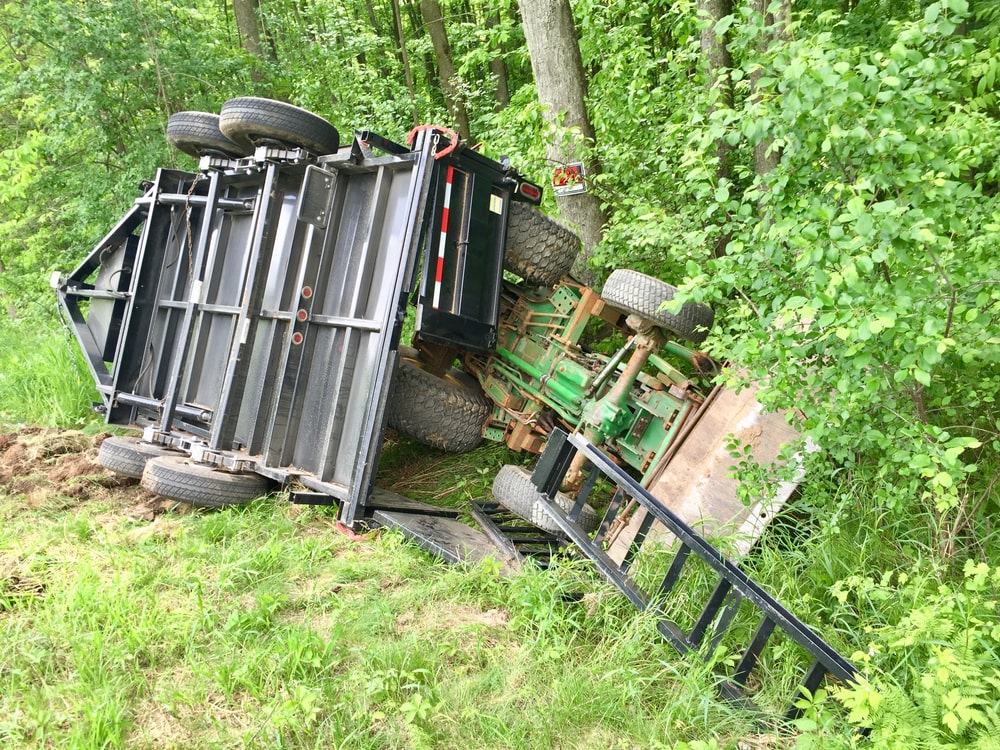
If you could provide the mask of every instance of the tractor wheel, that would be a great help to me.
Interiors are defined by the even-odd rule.
[[[259,144],[274,143],[289,147],[301,147],[319,155],[335,153],[339,147],[339,134],[336,128],[326,120],[307,110],[279,101],[254,97],[240,97],[228,100],[222,107],[219,126],[224,134],[230,139],[246,146],[252,151]]]
[[[264,494],[270,486],[269,480],[262,476],[251,473],[232,473],[206,465],[194,463],[186,456],[158,457],[149,461],[142,476],[142,486],[151,491],[166,498],[186,502],[199,507],[219,508],[234,505],[244,504]]]
[[[253,149],[245,148],[222,133],[219,126],[220,116],[212,113],[193,111],[181,111],[170,116],[166,130],[166,139],[169,144],[180,151],[196,158],[206,155],[220,156],[226,158],[243,157]]]
[[[568,274],[579,251],[580,240],[572,231],[542,213],[537,208],[524,203],[510,202],[504,261],[504,267],[532,284],[551,286]]]
[[[662,327],[683,339],[698,344],[705,340],[714,319],[714,311],[708,305],[691,302],[684,304],[676,314],[660,308],[662,304],[673,299],[676,293],[676,288],[660,280],[632,270],[618,269],[609,276],[602,289],[601,296],[605,303],[626,313],[636,315],[658,326]]]
[[[492,409],[491,404],[474,378],[461,370],[450,368],[442,378],[425,370],[416,350],[409,347],[399,347],[400,360],[387,408],[387,423],[400,433],[421,443],[445,451],[458,453],[471,451],[481,444],[485,424]]]
[[[136,437],[128,437],[110,436],[101,443],[98,454],[98,462],[102,467],[118,474],[137,479],[141,478],[146,464],[149,459],[162,456],[177,455],[175,452],[161,446],[145,442]]]
[[[504,465],[494,479],[492,491],[496,501],[515,514],[545,531],[562,534],[560,527],[544,507],[545,501],[541,493],[531,480],[531,474],[522,467],[511,465]],[[589,505],[585,503],[577,523],[585,532],[590,533],[597,529],[599,521],[597,512]],[[555,503],[564,511],[569,514],[575,501],[561,492],[556,494]]]

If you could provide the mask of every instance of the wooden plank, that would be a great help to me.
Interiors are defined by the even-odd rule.
[[[735,462],[727,446],[731,437],[750,447],[753,459],[760,464],[771,464],[784,446],[797,438],[798,434],[787,422],[783,413],[765,413],[756,396],[758,387],[749,387],[738,393],[729,389],[723,389],[670,460],[653,475],[647,486],[651,493],[700,534],[713,539],[731,538],[731,552],[736,556],[744,555],[798,486],[801,476],[797,471],[792,480],[778,483],[770,493],[751,506],[744,505],[738,496],[738,479],[732,476],[731,468]],[[646,512],[639,509],[621,530],[610,546],[610,556],[617,561],[623,560]],[[674,540],[666,530],[657,524],[646,538],[670,546]]]

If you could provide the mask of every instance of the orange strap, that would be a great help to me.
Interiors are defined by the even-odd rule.
[[[450,138],[450,145],[439,151],[434,156],[435,160],[440,159],[454,151],[458,145],[459,137],[455,131],[447,127],[432,125],[418,125],[413,128],[408,135],[406,140],[406,144],[412,147],[413,142],[417,133],[423,131],[440,131]]]

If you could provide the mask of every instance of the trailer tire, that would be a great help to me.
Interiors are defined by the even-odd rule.
[[[531,479],[531,474],[524,468],[513,465],[503,465],[494,479],[492,490],[494,497],[499,503],[515,514],[543,530],[552,533],[562,534],[562,531],[554,519],[545,508],[546,501]],[[588,534],[597,529],[599,522],[598,514],[589,504],[585,504],[576,523]],[[574,500],[560,491],[553,501],[568,514],[574,506]]]
[[[98,463],[104,468],[115,473],[137,479],[141,479],[147,461],[153,458],[168,455],[176,455],[176,453],[162,446],[141,441],[138,437],[131,437],[109,436],[101,443],[98,453]]]
[[[454,453],[468,452],[478,447],[483,439],[483,429],[492,410],[491,402],[486,397],[475,378],[459,369],[450,368],[442,378],[424,369],[415,348],[400,347],[398,367],[387,407],[387,420],[389,425],[403,435],[431,447]]]
[[[184,153],[197,158],[206,155],[214,155],[226,158],[243,157],[251,151],[223,134],[219,125],[220,118],[218,114],[195,111],[181,111],[170,116],[166,129],[166,141],[173,147]]]
[[[552,286],[568,274],[579,251],[580,241],[575,233],[529,204],[512,201],[509,206],[508,224],[503,267],[534,285]]]
[[[232,140],[248,147],[251,152],[259,144],[275,142],[284,146],[301,147],[318,155],[331,154],[339,149],[339,133],[333,125],[321,117],[307,110],[284,102],[255,97],[238,97],[227,101],[221,109],[219,126],[223,134]]]
[[[636,315],[675,334],[679,337],[698,345],[705,339],[714,320],[714,311],[708,305],[691,302],[685,303],[677,313],[660,309],[662,304],[673,299],[678,290],[673,286],[653,277],[627,269],[617,269],[609,276],[602,289],[601,296],[605,303],[623,312]]]
[[[186,502],[198,507],[218,508],[244,504],[260,496],[268,490],[270,483],[265,477],[251,473],[231,473],[208,465],[193,463],[187,456],[156,457],[147,463],[142,478],[142,486],[158,495],[174,500]]]

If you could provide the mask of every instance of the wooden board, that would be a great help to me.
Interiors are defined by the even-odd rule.
[[[795,490],[802,475],[796,471],[792,480],[775,484],[766,495],[748,508],[737,496],[738,481],[732,468],[736,462],[728,447],[730,436],[751,447],[751,455],[758,464],[771,464],[782,448],[799,436],[787,422],[783,413],[765,413],[756,397],[757,387],[750,387],[739,392],[723,388],[708,407],[681,446],[648,484],[651,493],[701,535],[717,540],[728,536],[727,545],[736,556],[744,555]],[[638,510],[611,543],[609,554],[617,561],[621,561],[634,538],[645,511]],[[650,538],[660,537],[667,547],[673,542],[672,536],[658,523],[650,532]]]

